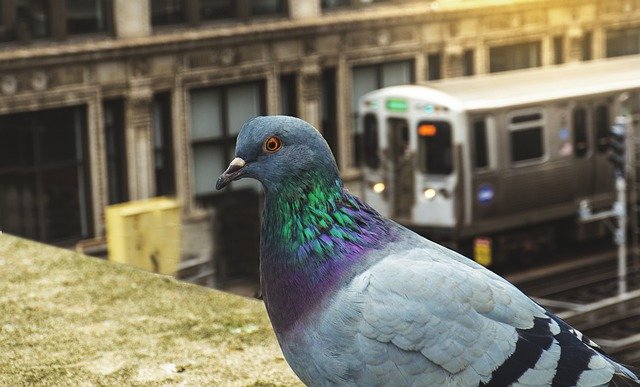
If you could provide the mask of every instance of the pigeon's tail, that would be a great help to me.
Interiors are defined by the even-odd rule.
[[[610,380],[609,386],[621,387],[626,386],[632,387],[636,387],[640,386],[640,369],[633,367],[624,365],[616,364],[616,373],[611,381]]]

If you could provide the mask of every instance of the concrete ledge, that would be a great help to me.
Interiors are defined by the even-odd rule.
[[[0,385],[227,385],[240,386],[253,385],[286,386],[300,384],[282,357],[263,306],[261,302],[179,282],[171,278],[148,273],[7,235],[0,235]]]

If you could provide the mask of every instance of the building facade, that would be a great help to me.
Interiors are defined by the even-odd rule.
[[[0,6],[0,228],[6,232],[65,246],[99,246],[105,236],[104,207],[111,204],[161,195],[175,196],[183,205],[183,277],[207,285],[221,285],[236,277],[257,278],[258,198],[256,182],[234,182],[226,192],[213,192],[214,180],[232,158],[235,138],[243,122],[254,115],[283,114],[299,116],[320,129],[334,152],[343,176],[356,190],[362,153],[354,108],[359,97],[375,88],[406,83],[426,84],[436,79],[468,76],[640,53],[640,0],[497,1],[442,0],[438,2],[383,0],[138,0],[3,0]]]

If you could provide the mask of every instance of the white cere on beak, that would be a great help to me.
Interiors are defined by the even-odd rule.
[[[231,161],[230,166],[234,166],[235,167],[240,168],[244,167],[246,163],[242,158],[236,157]]]

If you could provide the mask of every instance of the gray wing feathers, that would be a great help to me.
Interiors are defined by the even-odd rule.
[[[425,249],[416,249],[395,258],[390,257],[355,279],[345,295],[352,301],[355,296],[359,299],[361,318],[357,325],[357,346],[359,353],[353,353],[371,370],[379,371],[381,380],[391,380],[388,376],[399,372],[393,370],[395,364],[410,364],[412,367],[402,367],[410,383],[425,383],[429,385],[476,385],[489,380],[493,371],[497,368],[514,352],[518,335],[515,329],[532,327],[534,316],[543,315],[544,311],[526,297],[518,298],[518,292],[511,294],[510,284],[487,277],[472,267],[424,259]],[[340,309],[342,303],[333,304]],[[421,258],[413,260],[413,254]]]

